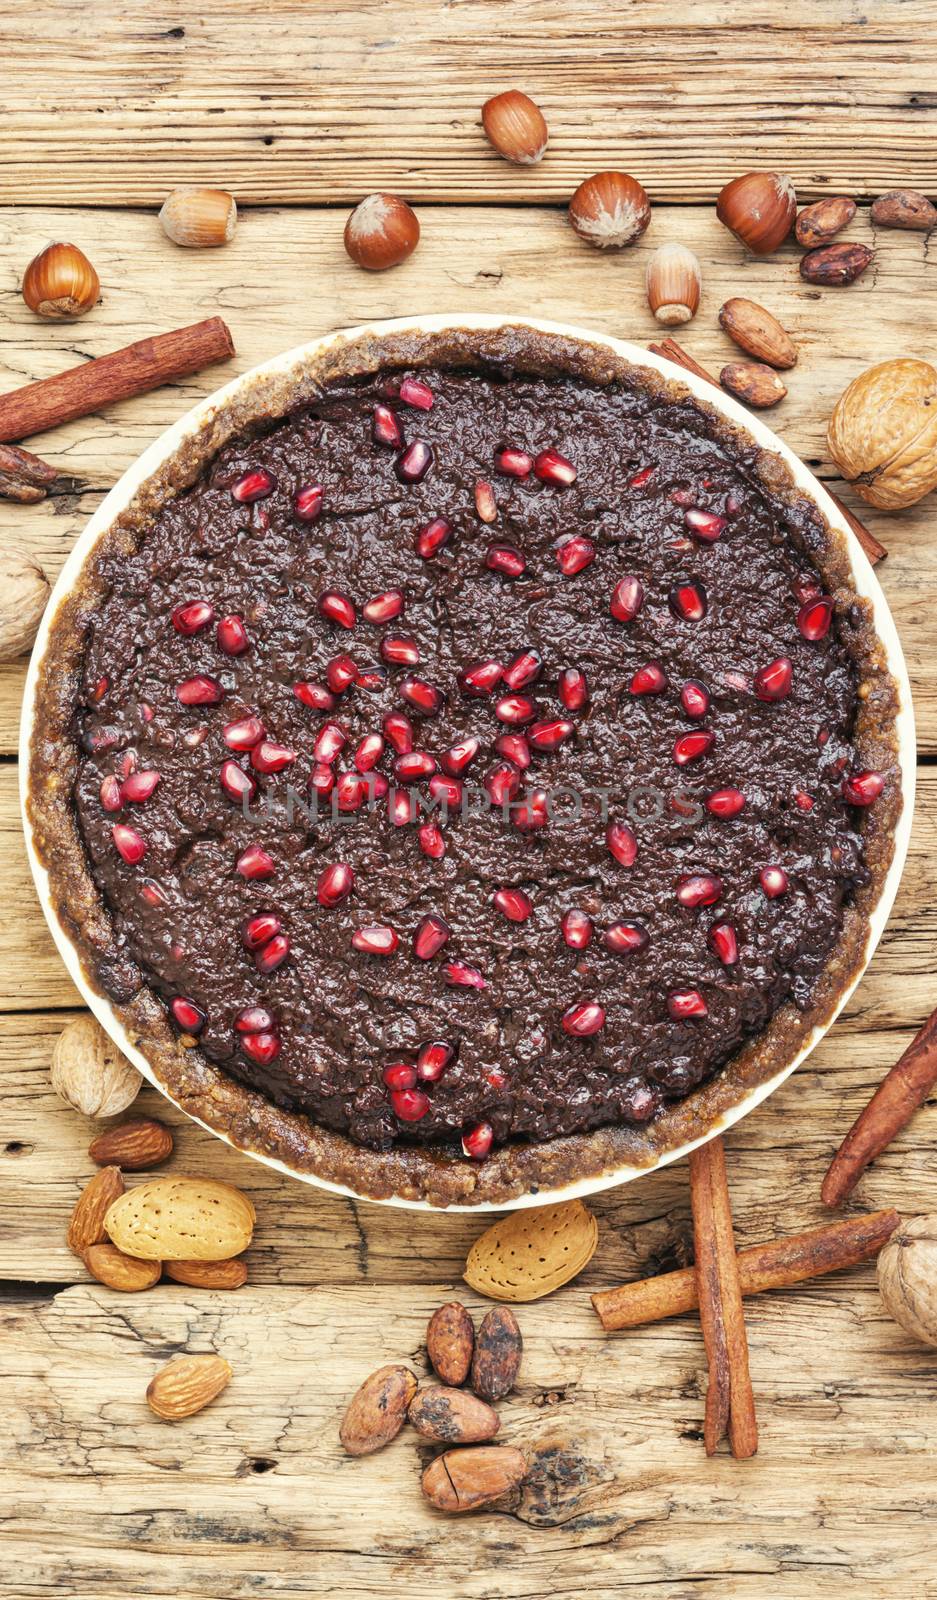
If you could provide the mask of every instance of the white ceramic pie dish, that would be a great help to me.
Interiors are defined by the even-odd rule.
[[[147,1080],[166,1094],[144,1054],[134,1045],[113,1006],[87,980],[77,948],[55,911],[48,874],[37,849],[27,805],[31,740],[41,666],[53,620],[64,598],[71,592],[97,540],[123,511],[143,484],[221,409],[260,379],[289,379],[336,341],[401,333],[432,334],[452,329],[488,331],[519,323],[541,332],[603,347],[634,365],[647,367],[681,384],[787,464],[797,489],[812,499],[832,527],[844,535],[848,547],[853,587],[872,607],[875,624],[900,701],[895,727],[903,804],[895,829],[892,859],[869,920],[864,952],[825,1023],[814,1028],[792,1059],[770,1079],[754,1086],[699,1138],[666,1151],[652,1164],[619,1166],[592,1177],[496,1203],[447,1206],[453,1210],[500,1210],[539,1205],[592,1194],[635,1179],[687,1155],[692,1148],[738,1121],[766,1099],[790,1075],[828,1031],[862,977],[883,932],[895,898],[907,852],[913,813],[916,749],[910,688],[901,646],[887,603],[871,566],[834,502],[799,459],[756,417],[706,382],[635,345],[576,327],[534,319],[475,316],[440,316],[380,322],[338,332],[290,351],[241,376],[196,406],[149,447],[111,490],[79,538],[58,579],[37,638],[27,676],[22,715],[20,757],[21,792],[27,850],[39,897],[53,936],[72,979],[98,1020]],[[244,1151],[274,1169],[328,1191],[358,1199],[372,1198],[256,1151]],[[375,1202],[422,1210],[436,1209],[428,1201],[395,1197]]]

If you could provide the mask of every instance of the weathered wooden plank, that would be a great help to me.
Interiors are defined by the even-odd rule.
[[[432,200],[565,200],[586,174],[612,166],[635,171],[656,199],[709,200],[733,173],[768,164],[789,172],[807,196],[839,189],[871,196],[898,183],[937,188],[933,83],[937,41],[932,7],[924,0],[901,4],[809,3],[739,5],[723,0],[676,10],[661,0],[637,0],[612,12],[598,0],[581,0],[573,11],[553,0],[484,0],[446,8],[425,0],[403,7],[388,0],[311,6],[300,0],[204,0],[196,16],[179,0],[168,0],[156,15],[146,0],[55,0],[27,7],[7,1],[0,13],[6,65],[4,149],[0,155],[0,198],[10,201],[153,205],[180,181],[222,183],[243,202],[316,203],[355,200],[369,189],[389,189]],[[486,97],[518,83],[541,101],[553,135],[547,158],[534,172],[512,168],[488,150],[478,122]]]

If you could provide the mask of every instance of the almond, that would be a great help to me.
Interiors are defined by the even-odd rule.
[[[827,197],[801,210],[795,224],[795,237],[804,248],[812,248],[825,244],[851,222],[856,213],[856,203],[848,197]]]
[[[476,1240],[469,1253],[464,1276],[472,1288],[491,1299],[519,1303],[540,1299],[578,1275],[591,1259],[598,1244],[597,1219],[579,1200],[514,1212],[495,1223]]]
[[[78,1256],[82,1256],[90,1246],[100,1243],[105,1239],[105,1218],[110,1207],[124,1192],[124,1185],[119,1169],[113,1165],[104,1168],[91,1178],[79,1197],[72,1213],[67,1232],[67,1242],[70,1249]]]
[[[90,1245],[84,1254],[85,1264],[93,1277],[110,1288],[123,1292],[137,1292],[151,1288],[159,1281],[161,1274],[161,1263],[152,1261],[145,1261],[126,1255],[108,1242]]]
[[[417,1390],[417,1379],[409,1369],[401,1365],[386,1365],[373,1372],[357,1390],[347,1409],[340,1428],[340,1440],[347,1453],[353,1456],[362,1456],[382,1449],[398,1435],[406,1419],[408,1408]]]
[[[790,336],[773,315],[757,303],[741,297],[734,297],[724,303],[719,312],[719,322],[731,339],[751,356],[772,366],[785,369],[795,366],[797,359],[797,351]]]
[[[169,1129],[155,1119],[135,1119],[109,1129],[97,1136],[89,1147],[89,1156],[100,1165],[116,1165],[125,1170],[142,1170],[159,1164],[171,1155],[173,1148],[173,1138]]]
[[[937,209],[923,194],[909,190],[893,190],[879,197],[873,202],[870,213],[873,224],[881,226],[914,231],[930,231],[937,223]]]
[[[460,1302],[450,1302],[440,1307],[433,1315],[428,1325],[426,1341],[428,1357],[435,1371],[445,1384],[455,1386],[463,1384],[468,1376],[473,1355],[475,1332],[472,1317]]]
[[[120,1197],[109,1209],[105,1219],[105,1228],[112,1241],[127,1254],[147,1259],[219,1261],[241,1254],[251,1240],[256,1211],[248,1198],[233,1186],[217,1180],[177,1176],[151,1179]]]
[[[757,362],[738,362],[727,364],[720,373],[720,383],[730,393],[755,409],[766,409],[778,403],[787,393],[786,387],[775,370],[765,364]]]
[[[459,1444],[481,1443],[493,1438],[500,1428],[500,1419],[493,1407],[466,1390],[438,1385],[431,1385],[419,1390],[408,1408],[408,1421],[424,1437],[440,1443]]]
[[[520,1486],[527,1471],[527,1460],[520,1450],[509,1446],[481,1446],[474,1448],[450,1451],[436,1458],[424,1471],[421,1482],[422,1491],[427,1500],[439,1510],[451,1513],[462,1513],[486,1505]]]
[[[477,1335],[471,1373],[472,1388],[481,1399],[491,1402],[501,1399],[514,1387],[522,1357],[522,1338],[516,1318],[507,1306],[499,1306],[490,1311],[483,1320]]]
[[[173,1357],[151,1379],[146,1392],[147,1403],[157,1416],[165,1420],[176,1420],[190,1416],[202,1410],[226,1388],[233,1375],[233,1370],[228,1362],[215,1354]]]
[[[866,270],[873,258],[873,251],[862,243],[843,243],[830,245],[810,251],[800,261],[800,275],[809,282],[824,286],[842,286],[851,284]]]
[[[165,1276],[177,1282],[198,1288],[229,1290],[240,1288],[247,1281],[247,1268],[243,1260],[231,1258],[217,1261],[189,1260],[163,1262],[163,1269]]]

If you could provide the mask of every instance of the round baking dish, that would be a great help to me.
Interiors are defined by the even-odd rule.
[[[614,1162],[568,1183],[527,1185],[520,1191],[462,1204],[459,1196],[447,1202],[447,1210],[503,1210],[587,1195],[635,1179],[681,1157],[753,1110],[796,1069],[828,1030],[860,980],[886,925],[906,857],[912,819],[915,773],[915,735],[909,685],[902,650],[885,598],[869,563],[837,507],[811,473],[761,421],[711,385],[635,345],[575,327],[535,319],[443,316],[381,322],[342,331],[299,347],[241,376],[193,409],[146,450],[109,493],[78,540],[58,580],[37,639],[27,677],[21,728],[21,791],[27,851],[44,913],[67,969],[92,1011],[122,1050],[147,1079],[178,1105],[138,1042],[119,1010],[90,980],[68,922],[56,900],[34,828],[30,784],[37,701],[53,621],[72,594],[93,547],[156,475],[230,411],[249,416],[253,391],[301,392],[303,377],[314,364],[353,343],[447,335],[470,340],[513,330],[547,335],[626,362],[682,387],[784,464],[794,490],[811,501],[832,530],[852,588],[871,607],[873,623],[899,699],[893,726],[902,800],[893,830],[891,859],[867,919],[862,948],[851,956],[848,974],[822,1018],[772,1076],[740,1092],[732,1104],[722,1106],[699,1136],[675,1141],[645,1164]],[[436,1209],[432,1201],[398,1192],[365,1193],[253,1146],[249,1136],[236,1139],[182,1103],[181,1110],[227,1142],[277,1170],[331,1192],[416,1209]]]

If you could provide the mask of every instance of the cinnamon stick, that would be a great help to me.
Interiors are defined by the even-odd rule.
[[[220,318],[214,317],[181,329],[147,338],[49,378],[43,379],[0,397],[0,441],[19,440],[145,392],[229,358],[235,351],[230,331]]]
[[[838,1206],[848,1197],[864,1170],[887,1146],[908,1122],[937,1084],[937,1010],[935,1010],[880,1085],[869,1103],[851,1127],[827,1171],[821,1189],[821,1198],[830,1207]]]
[[[835,503],[862,547],[871,564],[875,565],[887,556],[887,550],[855,515],[839,496],[827,487],[827,491]]]
[[[668,336],[658,343],[652,342],[647,345],[651,352],[669,360],[709,382],[714,388],[721,389],[719,382],[672,338]]]
[[[738,1252],[740,1290],[744,1296],[793,1285],[831,1272],[848,1268],[877,1255],[900,1221],[897,1211],[888,1209],[838,1221],[815,1230],[769,1241]],[[698,1305],[695,1271],[689,1267],[592,1294],[591,1301],[605,1331],[614,1331],[654,1322],[691,1311]]]
[[[707,1455],[713,1455],[726,1431],[734,1457],[745,1460],[755,1454],[758,1440],[745,1326],[722,1139],[718,1137],[692,1152],[689,1159],[694,1236],[695,1268],[701,1322],[709,1367],[709,1381],[705,1403],[704,1440]]]

